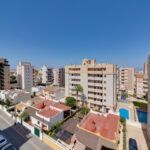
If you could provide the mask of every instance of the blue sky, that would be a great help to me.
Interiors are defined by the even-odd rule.
[[[0,0],[0,57],[6,57],[10,61],[11,67],[15,67],[19,60],[31,61],[34,66],[40,67],[45,64],[53,67],[56,66],[63,66],[67,64],[75,63],[79,64],[83,58],[95,58],[99,62],[105,62],[118,64],[120,66],[133,66],[137,68],[142,68],[144,62],[147,58],[147,56],[150,51],[150,0],[70,0]]]

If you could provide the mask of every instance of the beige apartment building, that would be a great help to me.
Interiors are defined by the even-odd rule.
[[[0,90],[6,90],[10,88],[10,68],[9,64],[7,60],[3,58],[0,58]]]
[[[147,67],[148,75],[148,125],[147,126],[149,138],[150,140],[150,56],[149,54],[148,61],[148,69]]]
[[[148,62],[145,62],[144,65],[144,74],[148,74]]]
[[[148,75],[143,73],[138,73],[136,74],[135,75],[135,94],[137,98],[145,98],[147,94],[148,90]]]
[[[86,102],[89,105],[87,106],[96,110],[107,111],[110,109],[113,109],[116,104],[116,84],[117,70],[117,66],[113,64],[98,64],[97,65],[96,60],[92,60],[84,59],[81,65],[74,65],[66,66],[65,69],[65,96],[73,96],[77,99],[76,95],[75,86],[80,84],[83,88],[83,93],[80,93],[80,97],[78,99],[80,100],[79,103],[82,101]]]
[[[133,95],[134,94],[135,80],[135,72],[134,68],[120,68],[119,71],[119,81],[120,81],[119,85],[120,91],[125,90],[129,93],[127,94]]]
[[[42,83],[45,84],[49,85],[53,84],[54,77],[53,74],[53,68],[49,68],[48,66],[44,65],[42,68]]]
[[[60,87],[64,87],[65,85],[65,69],[63,68],[54,68],[53,71],[54,81],[53,79],[53,84],[59,86]]]

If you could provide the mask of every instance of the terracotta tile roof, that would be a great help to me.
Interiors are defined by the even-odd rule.
[[[55,102],[51,100],[45,100],[41,102],[36,104],[36,105],[33,106],[36,107],[38,109],[43,109],[49,106],[52,106],[56,108],[60,109],[64,111],[70,110],[70,107],[67,106],[58,102]]]
[[[70,107],[69,107],[65,105],[60,103],[57,103],[53,106],[64,111],[70,110]]]
[[[39,114],[47,118],[56,116],[59,112],[59,111],[52,109],[49,108],[44,110],[40,112],[39,113]]]
[[[115,140],[116,138],[116,134],[118,129],[118,125],[120,120],[120,117],[116,115],[110,114],[107,115],[107,116],[91,113],[84,119],[83,119],[79,125],[79,127],[80,127],[86,130],[96,134],[96,135],[103,136],[103,137],[108,139],[111,140]]]
[[[46,107],[54,104],[54,102],[50,100],[45,100],[41,102],[36,104],[36,105],[33,106],[36,107],[38,109],[44,109]]]

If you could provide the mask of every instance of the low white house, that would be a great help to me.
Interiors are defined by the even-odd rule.
[[[40,92],[41,97],[43,97],[45,99],[51,99],[49,100],[53,99],[57,101],[58,101],[63,98],[65,97],[65,92],[64,88],[62,88],[55,86],[57,87],[53,86],[48,86],[50,87],[47,87]]]
[[[64,116],[63,111],[59,110],[55,108],[50,108],[50,107],[40,111],[37,109],[33,107],[28,107],[24,110],[30,115],[30,117],[32,124],[33,125],[40,128],[41,129],[46,131],[50,130],[51,126],[58,122],[62,121],[64,118]]]
[[[36,87],[32,87],[32,93],[35,93],[33,92],[37,93],[41,91],[46,87],[44,86],[34,86]]]
[[[30,93],[23,90],[16,89],[14,90],[4,90],[0,91],[0,100],[6,102],[6,100],[8,100],[12,102],[14,104],[16,104],[20,102],[25,101],[29,99],[31,99],[31,97]]]

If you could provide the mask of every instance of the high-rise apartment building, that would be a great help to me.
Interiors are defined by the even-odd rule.
[[[0,58],[0,90],[6,90],[10,88],[10,68],[9,64],[7,60],[3,58]]]
[[[144,65],[144,74],[148,74],[148,62],[145,62]]]
[[[65,85],[65,69],[63,68],[57,68],[53,69],[53,71],[54,80],[53,84],[59,86],[60,87],[64,87]]]
[[[93,109],[102,111],[112,109],[116,106],[116,88],[117,66],[113,64],[98,64],[97,65],[96,60],[90,60],[84,59],[81,65],[74,65],[66,66],[65,69],[65,96],[73,96],[77,99],[76,94],[75,86],[77,85],[81,85],[83,89],[83,95],[81,92],[79,98],[79,104],[82,100],[88,104],[88,107],[93,108]]]
[[[149,54],[148,61],[147,69],[148,73],[148,122],[147,126],[149,138],[150,138],[150,56]]]
[[[19,65],[17,67],[17,76],[18,88],[20,88],[26,91],[31,92],[31,91],[33,84],[33,68],[31,64],[32,63],[26,62],[19,62]]]
[[[143,73],[139,73],[135,74],[135,94],[137,98],[146,98],[148,90],[148,75]]]
[[[134,94],[135,80],[135,72],[134,68],[120,68],[119,71],[119,87],[120,91],[125,90],[129,93],[128,94],[134,95],[132,94]]]
[[[43,66],[42,69],[42,83],[46,84],[50,84],[48,85],[52,84],[54,79],[53,74],[53,68],[50,68],[46,66]]]

